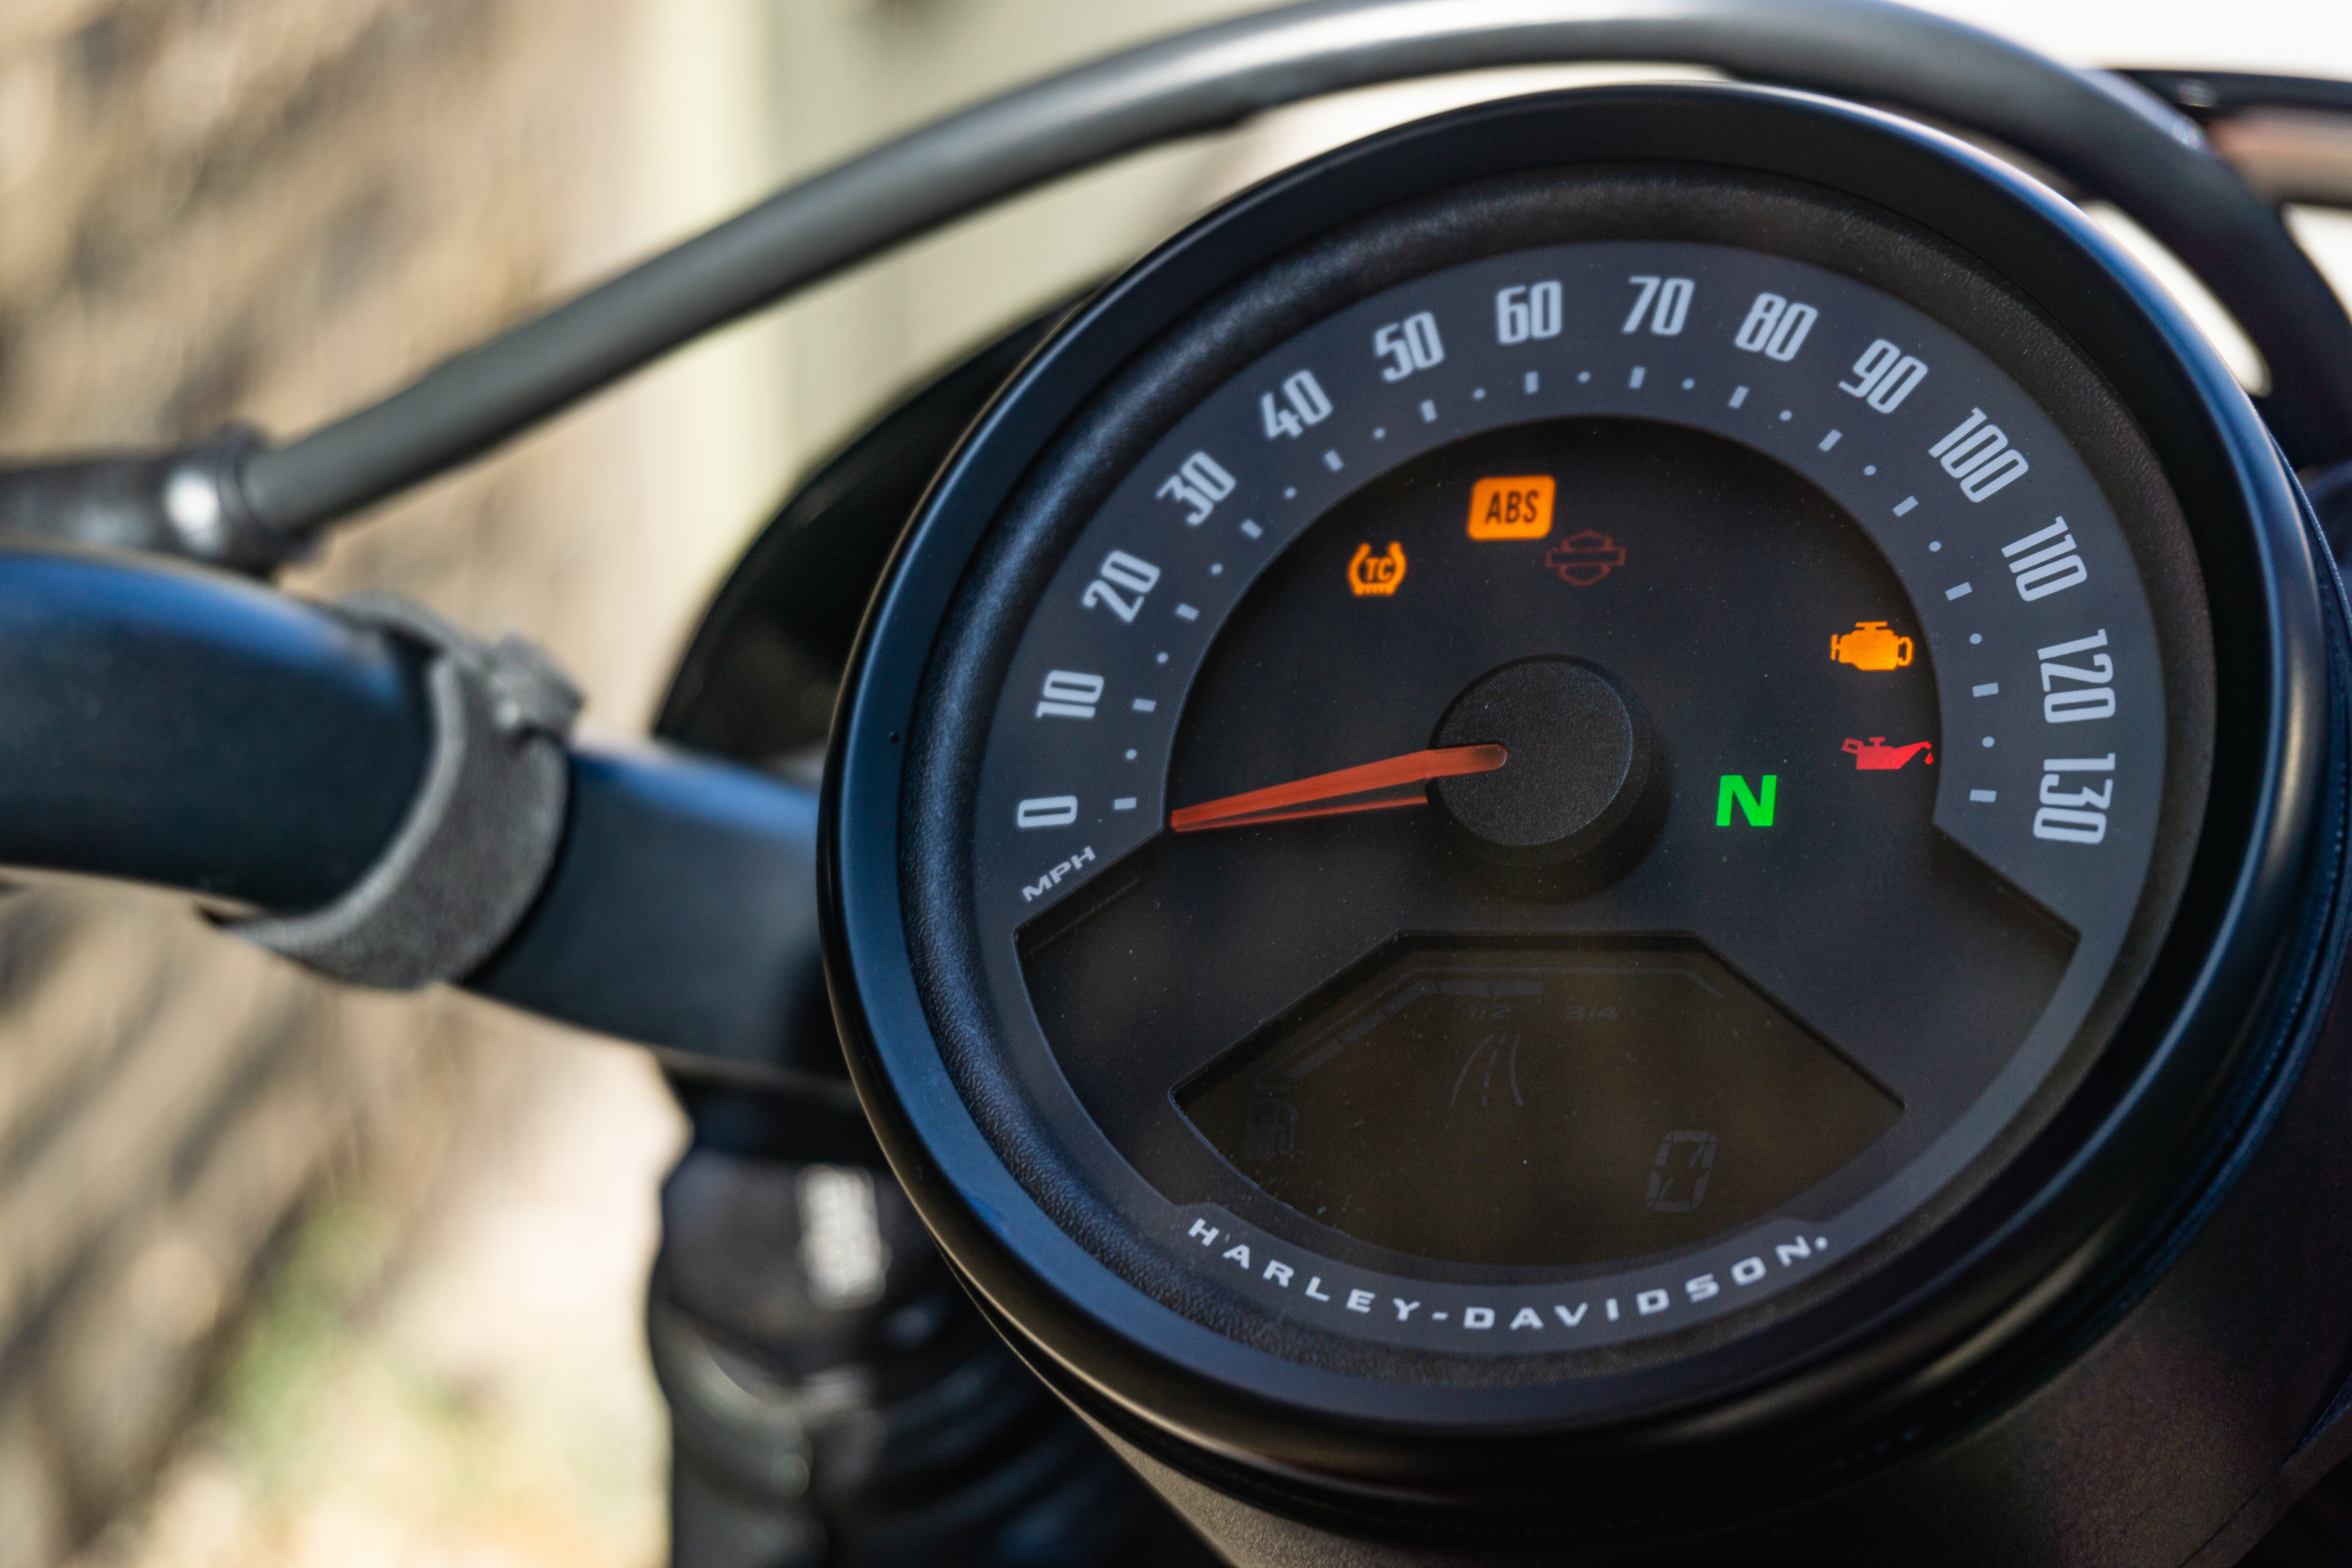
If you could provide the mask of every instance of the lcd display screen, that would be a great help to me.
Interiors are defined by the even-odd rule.
[[[1487,1265],[1589,1265],[1631,1258],[1699,1241],[1783,1205],[1863,1152],[1901,1116],[1898,1100],[1691,939],[1643,937],[1573,940],[1529,949],[1402,941],[1178,1090],[1178,1104],[1200,1133],[1250,1181],[1303,1215],[1363,1241],[1409,1255]]]

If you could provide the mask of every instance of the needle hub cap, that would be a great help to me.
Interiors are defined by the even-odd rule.
[[[1612,839],[1636,813],[1658,768],[1649,724],[1637,700],[1610,673],[1586,660],[1545,656],[1507,664],[1479,679],[1456,700],[1437,727],[1435,746],[1501,743],[1510,755],[1500,770],[1436,780],[1431,795],[1474,855],[1497,865],[1551,868],[1588,855]]]

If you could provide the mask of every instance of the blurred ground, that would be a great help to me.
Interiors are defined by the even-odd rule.
[[[653,1192],[682,1143],[683,1124],[645,1057],[616,1045],[567,1040],[501,1138],[444,1174],[446,1199],[405,1242],[379,1198],[356,1183],[330,1193],[290,1240],[205,1418],[162,1477],[152,1499],[109,1531],[85,1560],[88,1568],[647,1568],[664,1561],[666,1439],[658,1400],[643,1370],[641,1297],[656,1232]]]

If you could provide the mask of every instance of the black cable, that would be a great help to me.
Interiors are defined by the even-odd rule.
[[[2121,78],[2076,72],[1975,28],[1873,0],[1318,0],[1177,36],[1079,68],[953,115],[809,180],[434,369],[408,388],[245,465],[244,499],[266,529],[294,538],[463,462],[677,346],[887,247],[1002,198],[1137,149],[1222,129],[1281,104],[1354,87],[1448,71],[1571,59],[1669,59],[1712,65],[1747,77],[1910,108],[2000,139],[2121,206],[2204,278],[2268,360],[2276,391],[2267,412],[2288,454],[2301,466],[2352,454],[2352,323],[2273,212],[2202,147],[2192,123]]]
[[[2352,82],[2252,73],[2131,68],[2119,72],[2202,123],[2246,111],[2285,109],[2352,117]]]

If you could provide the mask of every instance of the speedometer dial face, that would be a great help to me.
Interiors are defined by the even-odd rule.
[[[1072,519],[1002,664],[971,790],[970,913],[1007,1062],[1126,1221],[1182,1274],[1280,1322],[1412,1350],[1484,1356],[1568,1352],[1696,1328],[1823,1277],[1967,1184],[2072,1071],[2147,890],[2168,780],[2166,656],[2132,536],[2168,521],[2122,517],[2095,463],[1996,354],[1898,290],[1787,247],[1625,233],[1538,245],[1431,241],[1434,260],[1307,311],[1294,287],[1278,332],[1257,317],[1252,353],[1211,377],[1139,369],[1096,417],[1129,421],[1126,443],[1069,439],[1063,471],[1121,454]],[[2011,305],[2021,325],[2000,353],[2064,352],[2058,337]]]

